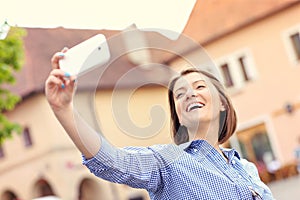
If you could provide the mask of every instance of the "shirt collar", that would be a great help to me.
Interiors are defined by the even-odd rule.
[[[185,151],[189,151],[189,150],[194,148],[199,149],[204,148],[206,150],[211,150],[211,148],[213,148],[207,141],[203,140],[193,140],[195,141],[191,141],[184,143],[180,144],[179,147],[180,148]],[[226,148],[220,147],[221,150],[228,159],[229,161],[233,159],[233,157],[237,157],[238,159],[242,159],[241,158],[239,154],[235,149]]]
[[[205,140],[192,140],[194,141],[190,141],[179,145],[180,148],[185,151],[188,152],[192,150],[198,150],[203,151],[205,152],[210,151],[214,149],[213,146],[212,146]]]
[[[234,158],[232,157],[236,157],[240,160],[241,158],[238,152],[234,149],[226,148],[222,148],[222,147],[220,148],[221,150],[228,159],[230,161]]]

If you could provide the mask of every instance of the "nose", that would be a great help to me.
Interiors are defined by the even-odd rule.
[[[187,99],[196,97],[196,95],[195,91],[191,88],[189,88],[186,93],[186,97]]]

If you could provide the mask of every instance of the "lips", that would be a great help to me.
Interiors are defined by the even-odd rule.
[[[206,105],[200,102],[194,102],[192,103],[191,103],[187,106],[186,111],[187,112],[193,111],[193,110],[201,108],[205,106]]]

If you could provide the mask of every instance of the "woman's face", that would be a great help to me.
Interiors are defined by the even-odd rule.
[[[219,120],[219,115],[221,110],[224,110],[217,90],[210,81],[209,78],[200,73],[196,72],[191,73],[187,74],[177,80],[177,82],[175,83],[173,92],[175,105],[180,124],[185,126],[188,128],[197,126],[202,123],[211,122],[215,120]]]

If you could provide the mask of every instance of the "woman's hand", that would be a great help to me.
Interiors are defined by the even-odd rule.
[[[86,158],[90,158],[97,154],[100,148],[101,144],[99,134],[86,123],[77,112],[74,112],[73,107],[73,98],[76,87],[76,77],[73,77],[61,70],[59,64],[59,60],[63,58],[65,53],[67,50],[65,47],[61,52],[57,52],[51,59],[52,67],[53,68],[45,84],[45,89],[46,97],[56,117],[76,146]]]
[[[60,69],[59,64],[59,60],[63,58],[65,52],[69,49],[65,48],[60,52],[58,52],[52,57],[51,62],[52,66],[52,70],[46,81],[45,85],[45,89],[46,97],[48,101],[54,112],[56,112],[68,107],[73,104],[72,103],[73,98],[73,94],[75,91],[75,83],[76,77],[72,76],[71,76]]]

